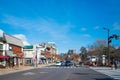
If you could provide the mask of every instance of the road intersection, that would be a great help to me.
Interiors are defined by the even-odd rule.
[[[94,67],[89,67],[91,68],[86,67],[82,66],[84,67],[74,67],[70,66],[66,67],[65,66],[61,67],[52,66],[48,65],[50,66],[43,66],[39,67],[39,66],[36,68],[29,68],[25,70],[24,68],[24,70],[12,73],[6,74],[0,76],[0,80],[9,80],[7,79],[12,80],[117,80],[115,79],[120,80],[117,78],[115,78],[112,76],[107,75],[107,74],[108,73],[104,74],[101,72],[99,71],[111,70],[108,68],[104,69],[106,68]],[[114,74],[116,75],[119,75],[119,70],[118,72],[117,70],[118,74]],[[114,71],[116,70],[112,70],[110,71]]]

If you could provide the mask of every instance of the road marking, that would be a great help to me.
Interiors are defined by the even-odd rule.
[[[31,72],[27,72],[22,74],[26,76],[27,75],[35,75],[35,73]]]
[[[47,72],[39,72],[42,74],[49,73]]]
[[[115,79],[116,79],[120,80],[120,69],[114,70],[113,70],[110,68],[98,68],[100,67],[96,68],[92,68],[92,67],[90,68],[96,71],[109,76]]]
[[[71,66],[67,67],[56,67],[52,66],[50,67],[43,67],[41,68],[79,68],[81,67],[76,67],[72,66],[72,67]]]

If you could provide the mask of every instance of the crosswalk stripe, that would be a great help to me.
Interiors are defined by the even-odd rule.
[[[44,68],[81,68],[79,67],[41,67]]]

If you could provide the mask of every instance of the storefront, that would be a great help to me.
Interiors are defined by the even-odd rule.
[[[8,67],[8,65],[9,61],[8,63],[9,59],[8,61],[9,57],[7,56],[0,56],[0,68],[4,68]]]

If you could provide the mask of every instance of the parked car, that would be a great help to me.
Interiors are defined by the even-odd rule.
[[[68,60],[65,62],[65,66],[72,66],[72,62],[69,60]]]
[[[61,62],[60,61],[56,61],[55,66],[61,66]]]
[[[90,61],[84,61],[84,65],[87,65],[92,66],[92,62]]]

